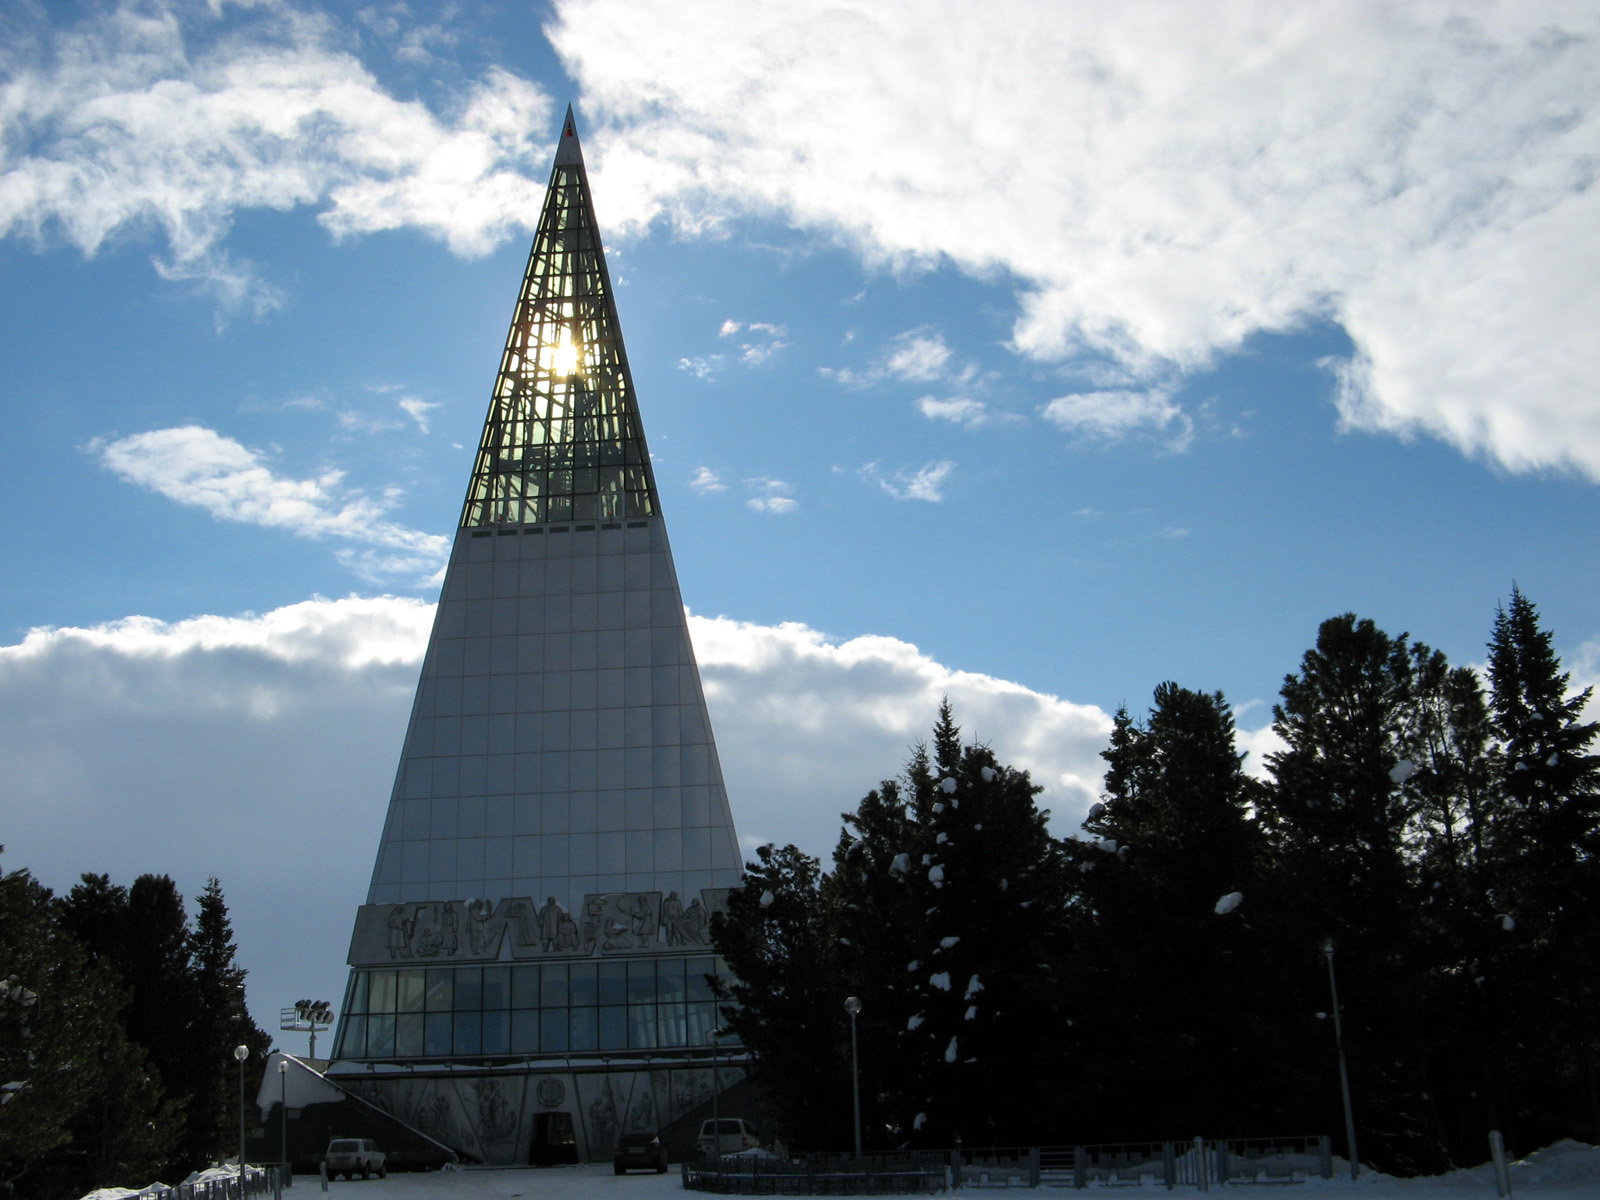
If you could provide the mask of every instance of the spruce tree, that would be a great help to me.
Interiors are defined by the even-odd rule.
[[[1505,949],[1486,983],[1503,995],[1505,1013],[1499,1036],[1522,1050],[1522,1140],[1537,1144],[1550,1137],[1577,1134],[1600,1141],[1600,1043],[1592,1021],[1600,998],[1600,758],[1591,752],[1600,727],[1583,719],[1591,691],[1574,692],[1532,602],[1516,587],[1507,606],[1498,610],[1488,651],[1494,725],[1502,743],[1503,812],[1493,828],[1492,861],[1493,887]]]
[[[1046,828],[1047,814],[1034,803],[1039,790],[1025,772],[1001,765],[987,745],[963,743],[947,702],[934,729],[933,756],[925,776],[912,765],[917,787],[911,806],[925,849],[903,877],[910,919],[902,960],[909,976],[906,997],[913,1010],[900,1041],[907,1082],[922,1093],[906,1095],[899,1123],[917,1142],[947,1145],[958,1138],[970,1145],[1013,1144],[1046,1135],[1060,1093],[1062,1068],[1058,1034],[1063,1023],[1061,977],[1066,894],[1061,850]]]
[[[1505,998],[1497,994],[1503,956],[1509,945],[1496,917],[1490,847],[1502,808],[1494,733],[1482,681],[1471,668],[1449,668],[1438,655],[1416,662],[1414,722],[1408,759],[1397,766],[1396,776],[1410,801],[1412,816],[1411,852],[1418,871],[1417,943],[1408,960],[1415,972],[1427,975],[1426,1021],[1431,1093],[1438,1105],[1451,1157],[1457,1163],[1481,1160],[1490,1128],[1510,1133],[1501,1104],[1503,1047],[1492,1031]]]
[[[84,1181],[73,1171],[63,1177],[49,1156],[64,1149],[72,1138],[73,1122],[107,1082],[92,1050],[115,1040],[119,995],[108,973],[90,963],[78,943],[53,920],[51,894],[24,869],[0,875],[0,1186],[25,1196],[44,1191],[64,1191]]]
[[[1450,1164],[1426,1072],[1426,973],[1410,968],[1418,944],[1416,872],[1407,847],[1415,803],[1401,782],[1414,756],[1417,727],[1415,676],[1418,663],[1434,661],[1431,649],[1382,632],[1372,621],[1345,614],[1324,622],[1298,673],[1285,678],[1273,726],[1287,748],[1268,759],[1274,782],[1261,798],[1259,818],[1273,842],[1278,901],[1285,913],[1283,954],[1299,962],[1307,1007],[1328,978],[1318,947],[1330,937],[1335,951],[1352,1087],[1363,1099],[1356,1116],[1362,1149],[1382,1167],[1408,1174],[1443,1170]],[[1340,1122],[1336,1106],[1329,1102],[1319,1123],[1331,1128]]]
[[[758,1065],[758,1082],[794,1149],[829,1149],[847,1144],[850,1117],[839,1101],[849,1095],[848,1034],[842,1006],[832,924],[819,892],[820,862],[791,845],[779,849],[769,844],[758,848],[756,861],[747,865],[742,887],[730,892],[726,911],[715,914],[711,926],[714,947],[725,960],[734,978],[721,986],[720,1021],[750,1050]]]
[[[844,823],[833,857],[833,870],[822,881],[821,894],[834,922],[836,959],[840,973],[837,1004],[853,994],[863,1004],[856,1021],[864,1146],[873,1150],[901,1144],[907,1135],[901,1123],[908,1091],[916,1091],[904,1068],[901,1039],[914,1008],[906,956],[909,930],[920,929],[925,917],[904,882],[931,839],[910,814],[904,795],[926,785],[925,755],[919,752],[904,780],[885,780],[842,819]]]
[[[218,878],[212,875],[198,900],[195,924],[187,948],[196,1006],[191,1030],[193,1098],[184,1151],[189,1161],[215,1160],[233,1148],[237,1135],[237,1066],[233,1048],[243,1044],[251,1051],[246,1063],[246,1092],[255,1094],[272,1039],[255,1024],[246,1007],[245,970],[237,965],[234,941],[226,904]]]
[[[1223,696],[1192,691],[1169,682],[1158,686],[1147,722],[1135,722],[1123,708],[1114,719],[1103,797],[1084,824],[1092,839],[1069,843],[1080,894],[1079,972],[1088,1128],[1081,1136],[1117,1141],[1143,1129],[1165,1137],[1186,1129],[1274,1127],[1284,1118],[1271,1107],[1293,1090],[1273,1069],[1283,1060],[1284,1035],[1265,1002],[1277,995],[1280,964],[1265,951],[1261,926],[1271,920],[1272,900],[1260,890],[1260,838],[1248,814],[1260,787],[1243,772],[1231,713]]]

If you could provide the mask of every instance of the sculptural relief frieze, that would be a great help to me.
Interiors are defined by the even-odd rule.
[[[348,959],[351,965],[413,964],[554,958],[567,959],[710,949],[711,914],[725,908],[727,889],[705,889],[686,903],[676,891],[588,894],[575,915],[553,895],[540,901],[527,897],[504,898],[495,903],[480,899],[423,901],[363,906],[359,908]]]

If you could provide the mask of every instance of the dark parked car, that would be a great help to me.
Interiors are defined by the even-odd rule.
[[[655,1133],[625,1133],[620,1137],[614,1152],[614,1169],[616,1174],[621,1175],[632,1169],[651,1169],[663,1174],[668,1168],[667,1150]]]

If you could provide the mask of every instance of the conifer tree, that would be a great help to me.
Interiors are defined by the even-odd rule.
[[[1428,647],[1385,634],[1372,621],[1347,614],[1324,621],[1298,672],[1285,678],[1273,726],[1287,748],[1268,759],[1275,781],[1261,798],[1260,821],[1273,840],[1280,901],[1292,940],[1282,953],[1299,956],[1307,989],[1327,980],[1316,948],[1331,936],[1335,948],[1346,1045],[1354,1087],[1364,1098],[1357,1115],[1362,1147],[1378,1164],[1407,1173],[1443,1170],[1449,1162],[1426,1073],[1426,975],[1409,968],[1416,945],[1417,884],[1408,844],[1414,800],[1400,784],[1415,752],[1417,664],[1435,659]],[[1330,1105],[1322,1123],[1334,1126],[1338,1114]]]
[[[184,1106],[181,1100],[168,1096],[159,1075],[141,1045],[131,1041],[118,1023],[110,1025],[104,1042],[87,1051],[97,1071],[98,1086],[71,1123],[74,1158],[89,1167],[83,1186],[110,1187],[157,1178],[170,1169],[184,1128]]]
[[[835,953],[840,972],[838,1004],[851,994],[861,1001],[857,1030],[864,1145],[875,1150],[902,1143],[907,1135],[900,1123],[909,1084],[900,1042],[914,1008],[906,954],[910,935],[927,920],[904,882],[932,838],[911,816],[904,795],[926,785],[926,752],[919,750],[903,780],[885,780],[842,819],[844,824],[833,858],[833,870],[822,880],[822,896],[836,927]]]
[[[711,928],[715,948],[727,962],[735,981],[721,984],[723,1004],[718,1008],[722,1026],[740,1039],[758,1061],[763,1091],[796,1149],[825,1149],[846,1145],[850,1118],[839,1099],[849,1095],[848,1045],[831,921],[819,893],[820,862],[791,845],[779,849],[770,844],[758,848],[756,862],[747,863],[743,886],[730,892],[726,911],[715,914]]]
[[[1492,832],[1494,893],[1506,950],[1486,984],[1502,992],[1506,1020],[1500,1035],[1520,1044],[1535,1075],[1522,1083],[1523,1107],[1543,1108],[1548,1115],[1523,1117],[1524,1135],[1530,1142],[1576,1132],[1600,1140],[1600,1042],[1592,1020],[1600,999],[1600,759],[1592,751],[1600,726],[1582,719],[1592,692],[1573,692],[1534,604],[1515,587],[1509,605],[1498,611],[1489,648],[1489,671],[1494,724],[1502,743],[1503,811]],[[1563,1121],[1552,1109],[1584,1116]],[[1562,1079],[1558,1100],[1549,1084]]]
[[[1066,900],[1062,856],[1034,799],[1041,789],[1024,772],[1000,765],[987,745],[963,745],[947,701],[941,706],[926,777],[912,764],[917,787],[910,811],[923,830],[924,853],[903,877],[912,914],[920,907],[924,918],[911,927],[904,958],[909,978],[907,998],[914,1009],[902,1038],[902,1060],[909,1084],[921,1087],[921,1096],[908,1095],[900,1123],[920,1142],[990,1144],[1041,1136],[1054,1123],[1063,1067],[1054,1042],[1063,1021],[1060,965]]]
[[[1452,1160],[1465,1163],[1480,1157],[1490,1128],[1510,1133],[1501,1104],[1502,1048],[1491,1027],[1503,1000],[1495,994],[1499,960],[1508,946],[1496,919],[1489,848],[1502,806],[1494,733],[1481,680],[1471,668],[1449,668],[1438,655],[1416,663],[1414,720],[1408,758],[1395,771],[1413,812],[1411,850],[1418,871],[1417,940],[1408,962],[1427,978],[1426,1021],[1431,1091],[1439,1106]]]
[[[1142,1127],[1170,1133],[1219,1123],[1232,1129],[1276,1124],[1265,1098],[1280,1099],[1290,1090],[1289,1080],[1266,1077],[1282,1058],[1283,1033],[1263,1004],[1278,992],[1279,963],[1263,950],[1262,922],[1270,923],[1272,900],[1259,889],[1260,837],[1248,815],[1260,787],[1242,771],[1231,712],[1222,695],[1194,692],[1169,682],[1158,686],[1148,721],[1136,723],[1123,708],[1114,719],[1103,797],[1083,826],[1094,838],[1067,844],[1079,878],[1081,922],[1079,954],[1090,1131],[1081,1135],[1116,1140]]]
[[[220,882],[212,875],[198,901],[195,926],[187,945],[196,1006],[192,1028],[191,1061],[193,1094],[190,1123],[183,1150],[190,1161],[214,1160],[229,1151],[237,1137],[237,1083],[234,1047],[244,1044],[251,1052],[246,1064],[246,1089],[252,1095],[258,1085],[272,1039],[254,1023],[245,1004],[245,970],[237,965],[232,929]]]
[[[88,962],[77,942],[53,921],[51,894],[24,869],[0,875],[0,1187],[30,1195],[41,1171],[49,1168],[48,1155],[68,1145],[75,1119],[106,1081],[90,1049],[113,1041],[119,998],[109,974]]]

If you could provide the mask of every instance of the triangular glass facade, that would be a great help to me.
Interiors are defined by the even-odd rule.
[[[494,389],[435,618],[366,900],[356,914],[330,1079],[462,1153],[490,1162],[546,1161],[569,1143],[581,1157],[606,1158],[620,1130],[694,1126],[712,1099],[744,1074],[735,1047],[712,1069],[716,1006],[708,980],[719,973],[709,923],[741,876],[739,849],[649,460],[576,133],[569,114]]]
[[[507,341],[460,522],[462,527],[590,520],[654,515],[659,508],[585,170],[569,114]]]

